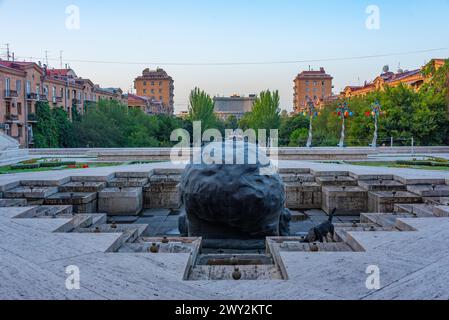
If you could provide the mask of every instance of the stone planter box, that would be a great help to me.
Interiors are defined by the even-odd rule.
[[[400,181],[390,180],[363,180],[358,182],[359,186],[365,190],[370,191],[406,191],[406,186],[399,182]]]
[[[126,216],[138,215],[142,210],[143,206],[143,199],[142,188],[107,188],[98,193],[98,211],[102,213],[107,213],[108,215],[115,216],[117,215]]]
[[[19,198],[31,199],[35,200],[36,199],[44,199],[53,195],[58,192],[58,187],[33,187],[21,186],[11,190],[5,191],[3,196],[6,198],[15,199]]]
[[[143,187],[147,184],[149,179],[147,178],[116,178],[108,182],[108,187],[113,188],[127,188],[138,187],[142,188]]]
[[[105,188],[106,188],[106,182],[70,182],[59,187],[59,191],[63,193],[78,192],[84,193],[83,192],[89,193],[94,192],[98,192]]]
[[[143,205],[145,209],[163,208],[166,209],[177,209],[181,207],[181,196],[179,188],[179,184],[181,179],[180,175],[169,174],[167,175],[161,174],[151,176],[150,181],[143,189]]]
[[[384,192],[368,192],[368,208],[369,212],[376,213],[389,213],[394,212],[394,205],[399,204],[422,203],[422,197],[412,193],[404,191],[400,191],[395,193],[383,191]]]
[[[322,207],[325,212],[329,214],[336,208],[336,215],[358,215],[363,212],[366,212],[368,206],[367,203],[367,191],[359,187],[355,187],[351,186],[349,187],[327,186],[329,187],[323,187],[322,192]]]
[[[286,203],[286,207],[290,209],[321,209],[321,205],[322,197],[321,187],[316,183],[312,182],[291,182],[285,183]]]
[[[48,198],[44,200],[44,205],[72,205],[74,213],[97,213],[97,193],[84,193],[76,192],[74,193],[59,193],[55,194]]]

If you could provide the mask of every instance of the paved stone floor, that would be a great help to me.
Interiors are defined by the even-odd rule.
[[[16,218],[31,208],[0,208],[0,299],[229,299],[233,300],[276,299],[449,299],[449,218],[397,218],[396,223],[402,231],[378,231],[374,232],[350,231],[347,236],[362,250],[334,252],[312,252],[280,251],[279,254],[288,275],[287,280],[229,281],[185,281],[184,277],[191,258],[190,253],[163,253],[151,254],[147,252],[123,253],[112,252],[123,239],[125,232],[61,232],[74,223],[72,218]],[[310,167],[313,171],[347,170],[357,174],[392,174],[408,181],[415,179],[449,179],[449,173],[406,169],[372,168],[308,162],[294,162],[284,161],[279,164],[284,167]],[[167,234],[175,231],[177,224],[177,214],[166,210],[148,210],[142,216],[124,221],[139,226],[143,223],[149,224],[148,232],[150,236]],[[106,175],[118,170],[112,167],[75,171],[21,174],[19,179],[26,180],[42,179],[49,180],[76,175]],[[303,223],[294,223],[292,228],[295,233],[300,233],[327,218],[321,210],[311,210],[305,212],[310,218]],[[79,266],[81,285],[81,290],[66,290],[66,266]],[[368,266],[377,266],[380,271],[380,290],[366,288]],[[118,171],[147,171],[156,167],[167,167],[166,163],[119,167]],[[17,180],[19,176],[0,176],[0,186]],[[337,217],[335,222],[352,223],[355,217]]]

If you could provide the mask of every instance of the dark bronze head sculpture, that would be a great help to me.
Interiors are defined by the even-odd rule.
[[[267,157],[259,152],[256,161],[251,161],[251,156],[256,146],[241,142],[234,143],[232,149],[227,149],[227,153],[234,152],[234,163],[218,163],[207,164],[203,162],[196,164],[189,164],[186,168],[182,178],[181,187],[182,196],[186,211],[187,219],[186,227],[190,236],[200,236],[206,239],[263,239],[268,236],[288,235],[289,230],[290,214],[284,207],[285,201],[284,185],[279,175],[275,172]],[[243,163],[237,164],[235,160],[243,153],[245,155]],[[224,145],[216,143],[216,147],[219,148]],[[223,148],[223,161],[226,156]]]

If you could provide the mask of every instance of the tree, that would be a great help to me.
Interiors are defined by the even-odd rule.
[[[52,108],[52,116],[54,120],[56,128],[58,143],[59,148],[66,148],[74,146],[74,139],[73,132],[72,123],[68,117],[67,113],[64,109],[60,107]]]
[[[281,123],[280,114],[280,99],[278,91],[273,92],[273,93],[269,90],[260,93],[260,94],[255,100],[252,112],[249,114],[248,123],[249,127],[255,130],[264,129],[268,130],[273,129],[279,129]]]
[[[48,103],[40,102],[36,102],[36,115],[37,123],[34,130],[34,143],[36,148],[58,148],[59,146],[58,136],[59,136],[58,128],[52,114],[52,112]]]
[[[189,114],[189,120],[192,122],[197,121],[201,121],[202,131],[204,131],[208,129],[217,128],[218,121],[214,113],[214,103],[211,97],[207,93],[203,91],[198,88],[191,91],[189,99],[189,108],[188,106]]]
[[[299,146],[299,144],[291,143],[293,142],[291,139],[292,135],[296,130],[307,129],[309,125],[309,122],[306,117],[302,114],[297,114],[290,117],[286,114],[281,116],[281,124],[279,130],[279,137],[281,146]],[[299,142],[295,135],[294,142]]]

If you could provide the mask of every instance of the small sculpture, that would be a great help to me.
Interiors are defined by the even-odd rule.
[[[168,244],[169,242],[168,238],[165,236],[164,236],[162,240],[163,245],[164,244]]]
[[[318,245],[315,243],[314,243],[310,245],[310,251],[313,252],[319,252],[319,250],[320,250]]]
[[[234,272],[232,274],[232,278],[237,281],[238,279],[239,281],[242,277],[242,274],[240,270],[238,269],[240,268],[235,267]]]
[[[153,253],[158,253],[159,251],[159,247],[156,243],[152,243],[152,244],[150,248],[150,252]]]

